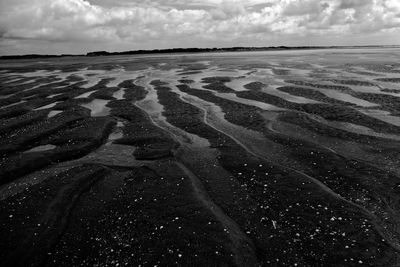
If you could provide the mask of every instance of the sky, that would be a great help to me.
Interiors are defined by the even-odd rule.
[[[39,53],[39,54],[84,53],[101,50],[118,51],[183,47],[271,46],[356,45],[400,45],[400,0],[0,0],[0,55]]]

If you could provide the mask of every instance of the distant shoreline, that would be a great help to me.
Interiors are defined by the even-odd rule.
[[[138,50],[117,52],[99,51],[89,52],[85,54],[72,54],[50,55],[37,54],[15,55],[10,55],[0,56],[0,60],[21,59],[32,59],[49,58],[72,57],[89,57],[104,56],[127,55],[159,54],[186,53],[201,53],[224,52],[235,52],[268,51],[304,50],[325,49],[346,49],[369,48],[395,48],[400,47],[400,45],[368,45],[364,46],[301,46],[291,47],[285,46],[263,47],[237,47],[215,48],[177,48],[165,49],[143,50]]]

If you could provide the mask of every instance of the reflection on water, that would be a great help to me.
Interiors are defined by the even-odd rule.
[[[216,93],[214,94],[222,98],[230,100],[234,102],[241,103],[246,105],[258,107],[264,110],[269,111],[277,111],[284,110],[284,109],[277,107],[273,105],[248,99],[238,97],[233,93]]]
[[[52,150],[56,148],[56,146],[49,144],[46,145],[38,146],[24,152],[25,153],[40,152]]]
[[[124,99],[125,90],[126,89],[122,88],[120,89],[114,93],[113,92],[113,97],[118,100],[120,100]]]
[[[63,112],[64,111],[57,110],[54,110],[50,111],[47,117],[50,118],[55,116]]]
[[[379,106],[378,104],[369,102],[352,96],[348,94],[339,92],[334,90],[322,89],[317,89],[321,92],[327,96],[331,98],[350,103],[355,104],[359,106],[366,107],[370,107]]]
[[[21,100],[21,101],[14,103],[4,106],[0,107],[1,109],[6,108],[12,107],[23,103],[28,102],[25,100]]]
[[[109,103],[109,100],[95,99],[90,102],[86,104],[81,104],[81,106],[87,108],[91,110],[91,116],[93,117],[97,117],[106,116],[110,114],[110,108],[105,106]]]
[[[400,117],[389,115],[391,114],[390,112],[381,110],[374,109],[372,110],[359,110],[363,113],[367,115],[380,120],[386,122],[390,124],[395,125],[400,127]]]
[[[290,102],[302,104],[307,104],[307,103],[311,104],[316,103],[320,103],[320,102],[310,99],[303,97],[295,96],[288,93],[286,93],[276,89],[276,88],[280,86],[270,86],[266,88],[261,89],[263,90],[262,91],[268,94],[276,96],[286,100]]]
[[[225,84],[228,87],[236,91],[245,91],[247,90],[244,86],[254,81],[254,80],[247,78],[241,78],[237,79],[234,79],[231,81]]]
[[[86,98],[90,96],[92,94],[98,90],[92,90],[94,91],[90,91],[82,94],[76,97],[75,98],[75,99]]]
[[[118,121],[116,126],[109,136],[108,138],[107,145],[113,144],[111,143],[114,141],[120,139],[123,137],[123,127],[126,125],[123,122],[119,121]]]
[[[58,94],[53,94],[46,97],[48,98],[53,98],[57,96],[64,94],[62,93],[56,93]]]
[[[55,106],[59,103],[60,103],[62,102],[58,101],[53,103],[37,108],[33,110],[40,110],[47,109],[51,108]]]

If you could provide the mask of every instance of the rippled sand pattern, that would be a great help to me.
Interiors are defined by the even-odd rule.
[[[335,49],[263,52],[93,57],[50,58],[38,63],[33,60],[0,61],[0,235],[3,239],[0,260],[8,266],[148,266],[388,266],[399,266],[400,254],[400,48],[379,49]]]

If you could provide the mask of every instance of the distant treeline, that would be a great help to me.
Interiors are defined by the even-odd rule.
[[[0,56],[0,59],[32,59],[49,58],[60,57],[77,56],[86,56],[84,55],[72,55],[67,54],[55,55],[50,55],[32,54],[28,54],[26,55],[16,55]]]
[[[144,50],[137,50],[131,51],[115,52],[99,51],[87,53],[86,56],[94,56],[117,55],[127,55],[148,54],[157,54],[180,53],[196,53],[219,52],[226,52],[249,51],[256,51],[279,50],[303,49],[311,49],[326,48],[324,47],[304,47],[306,46],[300,47],[295,47],[280,46],[276,47],[239,47],[217,48],[176,48],[166,49]]]
[[[398,47],[396,46],[299,46],[295,47],[281,46],[277,46],[273,47],[239,47],[217,48],[176,48],[166,49],[144,50],[138,50],[118,52],[96,51],[87,53],[86,55],[72,55],[68,54],[56,55],[42,55],[36,54],[22,55],[18,55],[0,56],[0,59],[32,59],[43,58],[60,57],[83,56],[93,57],[94,56],[128,55],[149,54],[158,54],[181,53],[197,53],[220,52],[227,52],[250,51],[264,51],[287,50],[301,50],[312,49],[349,48],[366,48],[389,47]]]

